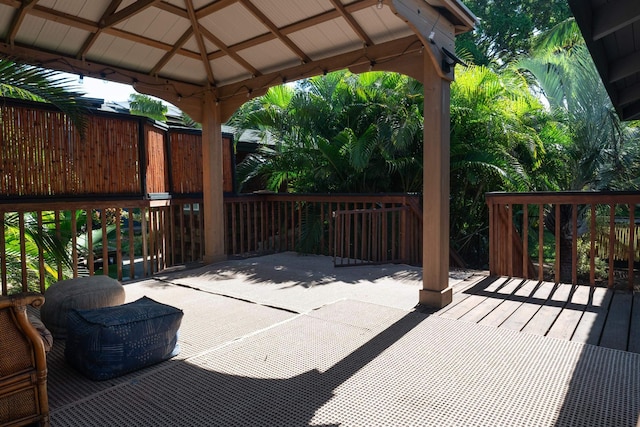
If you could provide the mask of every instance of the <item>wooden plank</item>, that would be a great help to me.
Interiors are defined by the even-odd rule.
[[[497,298],[500,294],[504,296],[502,300],[498,306],[481,319],[478,323],[484,325],[498,327],[518,309],[522,303],[522,300],[516,296],[517,291],[529,282],[526,280],[514,279],[495,293]]]
[[[556,320],[562,309],[566,304],[569,298],[571,292],[572,286],[565,284],[556,284],[554,290],[546,302],[535,314],[523,329],[524,332],[540,335],[546,335]]]
[[[512,330],[520,331],[524,328],[540,309],[550,296],[555,287],[554,283],[546,282],[529,281],[516,292],[517,296],[525,300],[500,326]]]
[[[613,296],[600,341],[600,346],[627,351],[628,344],[629,328],[629,323],[631,316],[633,297],[631,292],[614,291]]]
[[[502,285],[497,287],[493,291],[488,288],[478,293],[484,296],[485,300],[480,304],[475,306],[461,317],[460,320],[478,323],[482,320],[504,302],[504,299],[514,291],[521,282],[519,279],[508,278]]]
[[[628,351],[636,353],[640,353],[640,334],[637,332],[640,331],[640,293],[634,293],[633,296],[632,306],[632,310],[629,329],[630,331],[629,336]]]
[[[588,304],[590,292],[590,288],[587,286],[574,285],[573,288],[571,298],[567,305],[561,311],[548,333],[547,336],[560,339],[570,340],[576,329]]]
[[[571,339],[573,341],[595,345],[599,344],[606,317],[613,294],[613,291],[602,288],[591,288],[589,301],[580,321]]]
[[[484,280],[475,287],[469,290],[470,295],[466,298],[457,297],[461,301],[455,305],[452,303],[443,310],[438,312],[439,316],[452,319],[459,319],[479,305],[485,302],[488,298],[487,296],[481,295],[481,293],[488,292],[494,292],[506,283],[510,279],[504,276],[496,277],[492,276]]]

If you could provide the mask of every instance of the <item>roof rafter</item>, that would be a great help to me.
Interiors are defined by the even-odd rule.
[[[200,56],[203,62],[203,65],[207,74],[209,83],[214,86],[215,80],[212,68],[210,63],[207,57],[206,47],[196,15],[192,0],[185,0],[190,21],[193,29],[194,35],[200,51]]]
[[[237,2],[239,0],[220,0],[212,3],[199,9],[196,13],[197,18],[201,18],[216,12],[225,8]]]
[[[90,49],[99,37],[102,30],[100,27],[96,32],[92,33],[85,41],[79,52],[76,55],[77,58],[84,58],[86,54]],[[107,8],[101,17],[100,22],[104,22],[107,18],[115,12],[122,2],[122,0],[112,0],[112,1]]]
[[[312,60],[294,43],[284,34],[281,31],[272,21],[249,0],[239,0],[239,2],[253,14],[257,18],[283,43],[300,58],[303,62],[307,63]]]
[[[593,18],[593,40],[598,40],[620,29],[640,20],[640,3],[636,0],[617,0],[617,1],[605,3],[595,11]]]
[[[193,29],[191,26],[174,44],[172,49],[163,56],[156,64],[149,73],[151,75],[157,75],[160,71],[175,55],[189,39],[193,34]]]
[[[244,68],[248,70],[254,77],[262,74],[259,71],[243,58],[234,50],[231,49],[227,46],[218,38],[213,34],[206,29],[200,26],[200,30],[204,36],[218,47],[222,51],[238,63]]]
[[[356,21],[350,13],[349,14],[340,0],[330,0],[336,9],[343,17],[358,36],[367,46],[371,46],[374,44],[370,37],[366,33],[362,28]]]
[[[341,15],[339,11],[333,9],[328,11],[286,26],[281,28],[280,31],[282,34],[287,35],[321,23],[330,21],[339,18]],[[277,38],[275,34],[269,32],[245,41],[229,46],[230,50],[241,51]],[[377,0],[363,0],[352,3],[344,8],[349,13],[363,9],[371,6],[377,4]],[[209,55],[210,60],[223,56],[223,52],[214,52]]]
[[[13,18],[6,38],[9,43],[13,46],[15,38],[22,23],[31,8],[32,9],[35,5],[37,0],[29,0],[22,2],[20,6],[16,12]]]
[[[111,27],[152,6],[155,4],[160,2],[160,0],[138,0],[138,1],[113,14],[99,23],[101,27]]]

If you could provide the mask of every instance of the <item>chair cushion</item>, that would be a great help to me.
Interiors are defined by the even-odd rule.
[[[183,315],[182,309],[159,303],[145,296],[136,301],[118,306],[87,310],[71,309],[67,315],[67,338],[65,350],[65,357],[68,363],[92,380],[104,380],[122,375],[178,355],[177,334]]]

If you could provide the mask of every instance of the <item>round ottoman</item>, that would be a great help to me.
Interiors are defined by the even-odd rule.
[[[66,339],[67,315],[70,309],[92,309],[120,305],[125,302],[125,293],[124,288],[120,282],[105,275],[98,275],[65,280],[54,283],[44,292],[45,302],[41,307],[41,320],[56,339]]]

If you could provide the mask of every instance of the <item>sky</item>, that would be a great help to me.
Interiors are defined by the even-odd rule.
[[[132,86],[86,77],[82,78],[82,84],[78,80],[78,76],[76,75],[69,74],[70,78],[76,79],[76,85],[81,92],[85,92],[87,97],[104,99],[106,101],[115,101],[113,102],[127,101],[130,94],[137,93]]]

